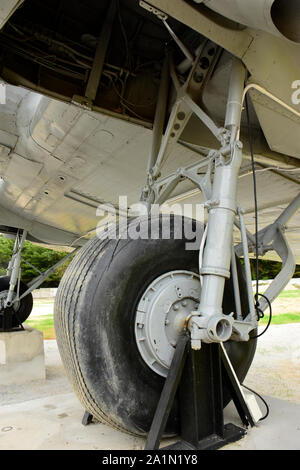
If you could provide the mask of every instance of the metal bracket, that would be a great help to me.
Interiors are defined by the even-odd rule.
[[[207,40],[203,45],[194,61],[188,77],[182,86],[180,82],[171,56],[170,60],[170,73],[177,96],[176,100],[172,108],[165,134],[154,165],[151,172],[154,179],[158,176],[162,165],[178,142],[192,115],[195,114],[222,144],[227,143],[230,137],[229,133],[215,124],[208,114],[197,104],[195,100],[200,101],[202,94],[206,76],[211,72],[211,68],[215,66],[215,60],[218,56],[221,50]],[[201,58],[206,57],[209,65],[201,66]],[[215,53],[210,55],[207,52],[213,48]],[[198,79],[201,74],[201,80]]]
[[[166,20],[168,19],[168,15],[165,13],[154,7],[142,0],[140,0],[139,5],[146,10],[151,13],[158,17],[161,20]]]
[[[203,157],[203,160],[184,168],[180,168],[174,173],[166,177],[153,182],[151,186],[154,196],[153,203],[157,204],[161,204],[166,201],[172,192],[179,183],[187,179],[194,183],[203,193],[206,199],[210,199],[212,192],[211,175],[214,156],[215,155],[211,154],[207,157]],[[199,175],[198,172],[206,169],[205,175]]]
[[[88,411],[85,411],[85,412],[82,418],[82,424],[83,426],[87,426],[92,423],[93,419],[93,415]]]
[[[192,350],[189,335],[185,332],[179,337],[172,363],[162,391],[161,395],[147,439],[145,450],[154,450],[158,449],[174,400],[178,387],[179,389],[180,442],[164,448],[170,450],[200,450],[217,449],[229,443],[241,439],[246,433],[245,429],[229,424],[224,425],[223,404],[223,387],[222,374],[225,380],[244,427],[255,426],[255,421],[249,408],[237,377],[224,347],[216,344],[204,345],[202,352]]]
[[[156,8],[141,0],[139,4],[143,8],[156,16],[161,20],[173,39],[186,57],[189,61],[193,62],[194,58],[193,56],[187,48],[172,29],[167,22],[168,17],[169,16]]]
[[[201,161],[186,168],[181,168],[174,174],[159,180],[162,167],[175,146],[179,141],[182,134],[191,117],[195,113],[198,117],[211,131],[223,146],[230,141],[230,132],[218,127],[208,115],[196,102],[200,102],[205,84],[213,69],[221,51],[212,41],[204,41],[199,48],[195,59],[191,61],[191,69],[185,82],[181,85],[172,56],[168,58],[163,68],[158,106],[161,112],[156,114],[153,131],[153,144],[149,159],[147,185],[143,191],[141,200],[148,204],[164,202],[181,180],[188,179],[193,182],[204,191],[205,197],[209,198],[211,191],[211,161],[218,151],[213,151]],[[177,96],[172,108],[164,136],[163,134],[163,124],[168,96],[167,73],[171,76]],[[205,165],[209,169],[203,179],[196,172]],[[224,149],[224,153],[228,152],[228,148]],[[205,63],[201,60],[205,58]]]
[[[258,240],[259,254],[263,255],[270,251],[275,251],[279,256],[282,261],[283,265],[282,269],[270,285],[264,294],[269,300],[271,304],[284,288],[292,277],[295,271],[295,259],[284,232],[287,223],[296,213],[300,208],[300,192],[296,197],[281,214],[276,221],[263,229],[258,234]],[[255,252],[255,237],[244,230],[244,241],[235,248],[238,255],[245,253],[245,235],[250,241],[250,252]],[[268,306],[266,299],[260,299],[260,310],[265,311]]]
[[[192,314],[189,323],[193,349],[200,349],[202,342],[223,342],[230,338],[240,341],[249,341],[249,333],[257,327],[257,317],[254,304],[249,256],[248,239],[252,248],[255,247],[255,238],[246,230],[242,210],[238,210],[236,198],[238,176],[242,160],[243,145],[239,140],[242,106],[244,94],[245,68],[240,61],[233,59],[225,122],[224,127],[220,128],[198,104],[203,90],[202,84],[197,86],[198,68],[208,42],[198,49],[198,53],[191,65],[190,72],[183,85],[171,56],[169,63],[170,74],[177,96],[172,108],[164,137],[162,133],[162,126],[153,126],[156,131],[159,127],[161,134],[154,136],[157,143],[160,139],[156,160],[154,152],[151,156],[151,165],[148,165],[148,184],[141,199],[150,207],[152,203],[160,204],[166,201],[180,182],[187,179],[193,182],[204,194],[209,215],[208,229],[201,269],[202,281],[202,290],[198,311]],[[192,114],[197,116],[219,141],[221,145],[219,150],[213,150],[199,162],[186,168],[180,168],[172,174],[164,178],[160,177],[161,169],[169,154],[178,142]],[[232,237],[234,223],[240,227],[242,237],[241,252],[244,256],[250,314],[242,320],[237,272],[234,281],[235,299],[237,310],[237,318],[225,326],[226,316],[222,316],[222,303],[225,281],[229,274],[230,260],[234,272]],[[294,271],[294,259],[283,234],[284,222],[300,207],[300,194],[277,222],[259,235],[260,253],[275,249],[284,261],[284,267],[282,272],[271,285],[267,293],[270,300],[280,292]],[[212,186],[211,172],[213,161],[215,165],[214,181]],[[218,329],[224,332],[217,337],[213,337]],[[199,170],[206,169],[205,175],[199,175]],[[267,308],[262,300],[262,309]],[[239,222],[235,217],[239,213]],[[222,228],[220,235],[218,230]]]
[[[60,266],[63,264],[78,251],[81,247],[78,247],[71,252],[66,255],[65,257],[58,261],[55,265],[51,266],[47,271],[41,272],[39,276],[38,276],[28,283],[28,289],[20,296],[18,292],[11,300],[11,305],[12,305],[16,302],[18,302],[28,295],[31,292],[37,288],[44,282],[46,278]],[[7,272],[9,273],[11,269],[10,267]],[[23,261],[27,263],[26,259]],[[6,302],[7,304],[8,300],[7,298]],[[16,270],[16,266],[14,269]],[[36,269],[34,266],[33,267]]]
[[[13,254],[7,269],[7,275],[10,279],[9,284],[9,288],[5,304],[5,308],[7,307],[11,307],[14,302],[15,302],[17,297],[19,296],[19,292],[17,292],[17,296],[14,296],[15,292],[15,288],[18,282],[18,286],[19,288],[20,276],[21,276],[20,272],[21,268],[20,269],[21,263],[21,254],[23,249],[27,234],[27,230],[24,230],[21,235],[19,231],[17,232],[13,252]]]
[[[39,287],[51,273],[55,271],[58,267],[65,263],[69,258],[75,255],[75,253],[82,247],[78,247],[68,254],[47,270],[43,272],[37,277],[28,283],[28,288],[21,296],[17,296],[13,301],[13,303],[19,301],[25,297],[31,292],[35,289]]]

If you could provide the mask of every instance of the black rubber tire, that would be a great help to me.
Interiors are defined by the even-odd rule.
[[[31,293],[30,293],[21,300],[19,308],[13,315],[12,321],[12,325],[14,328],[25,322],[28,317],[29,317],[33,307],[33,298]],[[0,293],[9,289],[9,277],[5,276],[0,277]],[[20,284],[20,295],[22,295],[28,288],[26,284],[21,281]],[[0,329],[3,325],[3,317],[4,316],[0,315]],[[17,285],[15,288],[15,293],[17,290]]]
[[[136,344],[134,332],[134,321],[137,304],[142,294],[153,280],[164,273],[179,269],[198,272],[198,251],[185,251],[186,240],[175,239],[172,231],[170,240],[153,239],[147,240],[113,240],[94,238],[84,246],[69,266],[59,286],[56,298],[54,313],[57,341],[62,359],[69,379],[84,408],[97,419],[127,433],[142,435],[148,433],[162,388],[164,380],[147,366],[141,357]],[[255,353],[256,341],[250,341],[246,343],[236,343],[228,341],[226,347],[240,380],[244,380]],[[225,314],[231,313],[234,309],[233,287],[230,279],[226,284],[223,309]],[[171,412],[165,433],[169,435],[178,433],[177,400]],[[243,294],[246,290],[239,263],[238,265],[244,315],[248,314],[247,300]],[[203,226],[198,224],[198,230],[203,231]],[[134,224],[139,224],[141,220],[136,220]],[[226,397],[224,405],[229,401]]]

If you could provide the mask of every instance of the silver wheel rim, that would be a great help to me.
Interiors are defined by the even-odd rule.
[[[5,302],[7,298],[8,292],[8,290],[7,290],[0,292],[0,310],[4,309]],[[21,302],[17,301],[12,304],[13,311],[14,310],[16,313],[19,309],[20,307],[20,303]],[[16,298],[17,294],[17,293],[14,292],[12,301],[13,300]]]
[[[188,271],[173,271],[164,274],[152,282],[148,287],[142,296],[137,308],[135,320],[135,336],[138,349],[144,361],[153,371],[165,378],[169,368],[173,357],[179,334],[183,330],[186,318],[198,307],[201,287],[199,275]]]

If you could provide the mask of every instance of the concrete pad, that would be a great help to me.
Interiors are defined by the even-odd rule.
[[[223,450],[300,450],[300,405],[271,397],[264,397],[270,408],[270,413],[266,420],[260,421],[256,427],[248,430],[247,435],[241,440],[233,444],[226,446]],[[231,402],[225,410],[226,419],[239,426],[241,425],[233,404]],[[260,407],[264,414],[263,404]]]
[[[84,412],[74,394],[69,393],[12,405],[8,405],[1,408],[0,423],[0,449],[19,450],[126,450],[143,450],[145,443],[144,439],[129,436],[100,423],[94,423],[85,427],[80,423]],[[247,436],[237,443],[226,446],[223,450],[300,450],[300,405],[298,405],[272,398],[266,398],[271,407],[272,413],[268,419],[260,423],[258,427],[249,430]],[[226,421],[241,425],[233,405],[230,404],[225,411]],[[162,446],[168,445],[171,441],[162,442]]]
[[[143,449],[145,440],[131,437],[102,424],[97,423],[84,427],[81,423],[84,410],[73,392],[66,378],[57,347],[56,341],[45,341],[46,380],[36,381],[20,385],[0,386],[0,449],[49,449],[108,450]],[[300,450],[300,377],[298,372],[300,368],[300,324],[271,326],[267,334],[260,338],[256,357],[245,382],[249,386],[260,393],[270,406],[270,416],[264,421],[260,422],[258,427],[249,430],[245,438],[224,448],[230,450]],[[226,421],[241,426],[240,420],[234,407],[231,403],[225,410]],[[258,401],[261,411],[265,414],[264,405]]]
[[[0,420],[0,449],[23,450],[66,450],[70,449],[87,450],[99,449],[104,450],[109,449],[113,450],[138,449],[143,449],[143,440],[134,438],[102,424],[92,424],[86,427],[81,424],[83,409],[73,393],[29,401],[23,403],[16,404],[1,407]]]
[[[44,345],[43,340],[43,333],[37,330],[27,327],[26,329],[16,331],[0,333],[0,385],[7,385],[20,384],[35,380],[45,379]]]

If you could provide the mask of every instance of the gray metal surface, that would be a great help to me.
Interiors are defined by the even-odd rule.
[[[129,204],[138,201],[146,179],[147,163],[152,143],[152,123],[134,116],[117,113],[103,108],[91,111],[77,105],[51,99],[28,90],[33,88],[53,96],[52,90],[43,90],[20,79],[19,83],[27,88],[6,86],[7,103],[0,106],[0,225],[28,230],[29,239],[57,245],[82,245],[91,236],[91,232],[101,220],[95,215],[98,204],[104,202],[118,206],[118,195],[127,195]],[[258,85],[299,113],[299,108],[291,102],[291,85],[300,75],[299,46],[285,39],[248,26],[236,29],[222,17],[216,22],[213,15],[202,13],[212,3],[221,5],[225,2],[208,2],[206,7],[200,3],[194,6],[182,0],[150,0],[150,4],[166,13],[168,20],[175,18],[225,49],[205,85],[198,110],[202,108],[218,125],[223,123],[226,110],[226,95],[230,76],[231,52],[240,57],[251,72],[250,84]],[[256,89],[250,91],[258,120],[251,106],[258,185],[259,215],[260,229],[274,221],[299,192],[300,174],[299,119],[286,110]],[[172,146],[172,154],[164,162],[161,176],[166,176],[177,170],[195,164],[204,153],[219,145],[213,135],[200,125],[194,113],[180,137]],[[244,144],[243,159],[237,190],[239,205],[244,208],[246,228],[253,231],[253,192],[246,122],[243,112],[241,138]],[[169,194],[170,199],[180,197],[182,202],[203,203],[201,192],[196,190],[191,180],[186,180]],[[299,231],[300,218],[298,213],[288,224],[285,234],[298,263],[300,259]],[[226,16],[245,10],[248,21],[256,13],[261,19],[261,1],[255,9],[250,2],[227,2]],[[185,60],[177,66],[181,70],[188,70],[189,64]],[[6,17],[13,12],[16,2],[5,2],[10,5]],[[158,110],[160,117],[165,113],[163,104]],[[269,258],[278,259],[277,253],[268,253]],[[243,5],[242,10],[231,9],[236,4]],[[154,128],[162,129],[162,119]],[[162,94],[166,95],[166,79]],[[234,235],[237,242],[240,236],[238,232]],[[198,45],[195,55],[202,51]],[[258,28],[258,22],[250,25]]]
[[[141,355],[144,360],[149,367],[161,376],[166,377],[173,358],[178,337],[190,312],[196,308],[201,290],[198,274],[185,271],[173,271],[163,275],[156,279],[151,283],[143,294],[137,308],[135,320],[135,335],[138,348]]]

